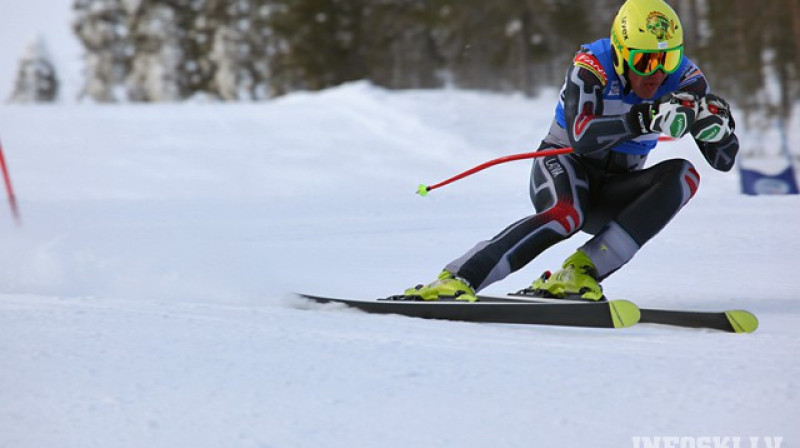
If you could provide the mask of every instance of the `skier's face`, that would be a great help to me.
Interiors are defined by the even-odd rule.
[[[638,96],[643,99],[652,99],[655,95],[658,89],[664,81],[667,76],[662,70],[658,70],[648,76],[642,76],[630,71],[628,73],[632,91]]]

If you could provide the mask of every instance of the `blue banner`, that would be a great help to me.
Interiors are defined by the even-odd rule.
[[[770,175],[759,172],[755,170],[740,168],[742,193],[750,195],[774,195],[799,194],[798,188],[794,171],[793,166],[789,165],[784,171],[774,175]]]

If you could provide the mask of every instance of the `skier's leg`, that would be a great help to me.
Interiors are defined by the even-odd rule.
[[[473,249],[447,265],[445,270],[467,281],[476,292],[504,278],[513,272],[523,267],[547,248],[569,237],[582,228],[584,220],[584,206],[588,199],[588,180],[585,172],[574,156],[562,155],[536,159],[533,165],[531,177],[531,198],[538,213],[520,220],[489,240],[478,243]]]
[[[673,159],[658,164],[647,169],[609,178],[600,190],[595,191],[597,206],[585,224],[584,230],[596,235],[579,249],[590,257],[596,268],[598,278],[603,279],[628,262],[642,246],[664,228],[668,223],[695,193],[699,185],[699,174],[690,162],[680,159]]]

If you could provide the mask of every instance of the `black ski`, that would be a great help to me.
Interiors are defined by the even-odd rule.
[[[753,333],[758,327],[758,321],[755,315],[745,310],[730,310],[722,312],[703,312],[676,310],[648,309],[641,309],[641,323],[647,323],[677,326],[692,328],[706,328],[735,333]]]
[[[632,326],[639,321],[640,313],[635,304],[622,300],[598,302],[548,302],[506,299],[484,300],[479,297],[479,302],[467,302],[451,300],[445,300],[429,302],[403,299],[402,296],[369,301],[325,297],[303,294],[297,294],[301,297],[320,303],[338,303],[370,313],[395,314],[420,318],[492,323],[548,325],[605,328],[623,328]]]
[[[730,310],[718,312],[709,312],[640,308],[641,315],[639,323],[657,324],[693,328],[699,328],[714,329],[734,333],[753,333],[758,327],[758,319],[751,312],[744,310]],[[545,301],[550,303],[564,299],[556,299],[542,298],[526,294],[514,293],[504,297],[483,297],[481,301],[492,301],[496,300],[504,302],[515,300],[532,303],[539,303]]]

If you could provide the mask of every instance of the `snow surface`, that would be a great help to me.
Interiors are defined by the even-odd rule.
[[[799,304],[797,299],[800,205],[798,197],[748,197],[738,194],[738,174],[712,172],[689,140],[661,144],[652,161],[682,156],[695,162],[703,179],[697,196],[631,263],[604,283],[609,296],[633,300],[642,306],[710,310],[748,308],[759,316],[762,326],[753,336],[643,325],[622,331],[445,322],[376,315],[302,303],[290,291],[371,298],[398,292],[413,284],[433,280],[445,263],[532,211],[527,192],[529,161],[498,166],[420,198],[414,194],[418,183],[431,184],[492,158],[535,149],[550,123],[557,92],[546,92],[539,99],[451,90],[390,92],[359,82],[317,93],[298,93],[261,104],[0,106],[0,137],[20,203],[22,226],[16,226],[4,201],[0,210],[0,447],[506,447],[626,447],[640,436],[782,436],[785,446],[798,446]],[[544,269],[553,269],[586,238],[579,235],[544,254],[524,269],[486,291],[499,294],[525,286]]]

